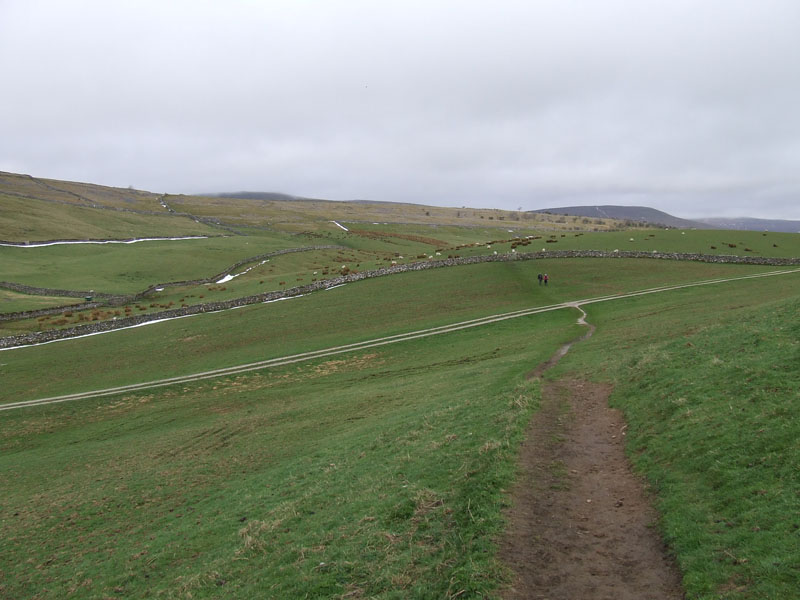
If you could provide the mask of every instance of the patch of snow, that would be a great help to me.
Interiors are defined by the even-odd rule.
[[[149,241],[173,241],[199,239],[207,239],[208,236],[189,236],[187,237],[155,238],[138,238],[130,240],[105,240],[83,241],[61,241],[26,244],[22,244],[0,243],[0,246],[23,248],[31,248],[60,245],[95,244],[130,244]]]
[[[300,294],[302,295],[291,296],[279,298],[277,299],[264,301],[263,304],[272,303],[290,299],[295,298],[303,297],[304,295]]]
[[[227,282],[239,276],[247,273],[255,268],[264,264],[270,260],[268,259],[260,261],[259,265],[254,265],[248,268],[240,273],[236,274],[229,274],[224,277],[215,283],[219,284]]]
[[[335,221],[330,221],[334,224],[343,230],[347,232],[350,230],[338,222],[334,220]]]
[[[18,346],[14,346],[5,348],[0,348],[0,351],[13,350],[23,348],[36,346],[88,337],[121,331],[167,321],[196,316],[201,313],[196,313],[198,314],[186,315],[154,320],[124,327],[117,328],[105,331],[95,332],[87,334],[37,343]]]

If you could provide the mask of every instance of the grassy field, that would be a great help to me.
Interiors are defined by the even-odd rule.
[[[652,250],[783,257],[800,255],[800,235],[749,232],[679,231],[652,230],[561,235],[538,235],[520,242],[519,232],[499,231],[491,228],[411,225],[363,225],[349,233],[336,228],[323,234],[291,235],[262,231],[243,236],[216,237],[204,240],[151,242],[129,245],[56,246],[43,248],[0,248],[0,278],[29,285],[111,293],[136,293],[156,283],[210,277],[236,262],[267,252],[285,248],[333,245],[342,249],[310,251],[271,258],[268,262],[254,261],[234,271],[235,278],[222,284],[170,287],[143,300],[123,306],[3,323],[0,335],[11,335],[44,329],[63,327],[132,314],[153,312],[189,304],[225,300],[288,288],[335,276],[343,272],[375,269],[383,266],[455,256],[472,256],[516,251],[527,252],[545,249]],[[10,311],[27,310],[54,304],[48,297],[16,297],[14,304],[0,304],[0,310]]]
[[[34,309],[47,308],[66,304],[79,301],[81,299],[70,299],[60,296],[33,296],[16,292],[10,290],[0,289],[0,313],[8,313]],[[0,327],[0,332],[2,332],[2,327]]]
[[[317,596],[440,597],[489,593],[504,576],[493,556],[493,540],[503,526],[499,516],[522,428],[538,400],[538,387],[523,376],[578,331],[573,311],[559,311],[338,358],[144,393],[3,413],[1,469],[14,484],[2,490],[3,530],[10,550],[3,555],[3,591],[7,596],[58,597],[70,592],[76,597],[161,595],[175,597],[252,596],[257,591],[267,597]],[[533,289],[530,264],[484,265],[410,275],[358,283],[313,297],[0,354],[4,381],[37,390],[34,374],[51,365],[42,394],[173,373],[176,365],[201,368],[231,361],[265,357],[282,349],[289,352],[396,332],[410,325],[427,326],[497,310],[500,297],[511,310],[540,293],[545,304],[582,296],[597,283],[568,277],[563,288]],[[771,277],[754,284],[724,284],[592,306],[589,315],[599,328],[594,338],[561,363],[603,378],[643,368],[630,357],[649,356],[653,342],[682,347],[685,335],[701,336],[711,344],[725,328],[762,309],[797,297],[797,282]],[[617,286],[647,287],[659,275],[632,262],[625,283],[595,264],[596,279]],[[649,451],[647,436],[660,415],[631,419],[631,439]],[[274,337],[238,339],[245,329],[252,330],[256,313],[274,326],[285,325]],[[392,306],[391,319],[385,310],[346,316],[346,306]],[[552,261],[549,271],[561,273],[582,261]],[[203,332],[218,336],[214,345],[193,338]],[[686,265],[673,278],[710,265]],[[684,560],[688,583],[694,575],[691,557]],[[157,354],[148,346],[179,341]],[[160,363],[175,352],[179,354],[165,371]],[[743,273],[741,267],[715,267],[730,273]]]
[[[360,598],[494,598],[509,577],[495,555],[523,431],[539,402],[539,382],[525,377],[563,343],[582,334],[572,308],[286,366],[115,396],[0,412],[0,598]],[[629,457],[649,483],[662,518],[658,525],[680,567],[691,600],[752,600],[793,598],[800,587],[800,405],[800,273],[690,288],[584,305],[596,334],[573,348],[548,377],[583,377],[615,384],[611,402],[626,413]],[[617,259],[545,260],[454,267],[371,279],[307,296],[0,353],[0,404],[182,375],[396,334],[522,309],[664,286],[771,271],[770,267]],[[344,264],[359,269],[437,255],[506,252],[522,233],[537,238],[517,251],[582,249],[717,253],[762,256],[800,256],[800,236],[774,233],[635,229],[600,233],[567,231],[581,221],[515,221],[513,213],[406,207],[406,223],[378,224],[398,218],[397,207],[319,202],[250,202],[166,196],[171,207],[204,216],[227,215],[246,235],[171,243],[0,250],[0,279],[54,288],[134,292],[158,282],[209,276],[246,257],[285,247],[336,244],[344,248],[287,255],[242,267],[229,283],[161,291],[153,304],[218,300],[291,286],[334,273]],[[53,211],[22,208],[19,196],[0,196],[0,226],[15,236],[70,237],[57,231],[100,237],[147,235],[176,218],[89,208],[92,204],[148,210],[161,206],[159,195],[0,175],[0,185],[13,180],[20,193],[40,193]],[[0,308],[47,305],[59,299],[1,293]],[[35,322],[4,325],[3,332],[46,326]],[[536,286],[536,272],[549,272],[551,286]],[[10,216],[16,209],[32,217],[15,222]],[[337,218],[353,230],[345,233],[331,221]]]
[[[196,235],[218,235],[223,232],[216,228],[196,222],[192,218],[163,215],[149,215],[98,209],[82,206],[49,202],[33,198],[24,198],[3,194],[0,187],[0,240],[15,242],[28,242],[57,239],[126,239],[136,237],[172,237]]]
[[[297,242],[279,234],[255,236],[236,236],[168,241],[149,241],[132,244],[92,244],[60,245],[32,248],[0,247],[3,280],[32,286],[74,290],[94,290],[98,292],[119,294],[139,292],[156,283],[205,278],[219,272],[245,258],[290,247]]]
[[[48,179],[0,171],[0,191],[26,199],[40,199],[53,203],[71,204],[75,206],[102,207],[120,209],[154,211],[167,211],[160,204],[158,194],[127,188],[117,188],[92,184]]]
[[[470,597],[491,593],[505,576],[493,555],[521,431],[538,402],[538,385],[524,375],[579,332],[574,311],[565,310],[294,366],[135,394],[3,413],[0,510],[6,549],[1,559],[2,593],[9,597],[218,597],[384,597]],[[290,351],[395,332],[413,323],[430,325],[497,309],[497,299],[517,295],[509,309],[541,292],[547,304],[587,291],[573,281],[571,290],[531,288],[529,265],[510,264],[453,269],[364,282],[313,297],[0,354],[4,384],[22,377],[25,362],[34,371],[50,364],[48,391],[63,390],[64,377],[87,387],[120,378],[103,376],[134,360],[131,376],[155,376],[164,357],[180,351],[176,364],[213,365],[247,357],[254,345],[269,355],[270,338],[243,340],[239,348],[228,348],[240,335],[231,317],[247,322],[269,313],[272,325],[289,324],[272,344]],[[659,357],[685,351],[687,338],[707,344],[736,339],[745,317],[776,309],[796,311],[797,281],[768,277],[757,281],[696,288],[587,307],[599,330],[589,342],[575,347],[559,368],[617,380],[618,391],[630,384],[630,404],[647,389],[667,398],[653,414],[631,415],[630,440],[642,467],[652,474],[665,504],[665,526],[696,598],[713,598],[721,575],[692,588],[693,578],[779,560],[791,565],[791,548],[772,545],[779,558],[756,559],[750,546],[721,545],[712,553],[688,536],[697,518],[710,529],[732,529],[716,518],[739,519],[734,512],[708,511],[708,489],[701,485],[691,498],[669,499],[663,471],[679,478],[680,460],[696,461],[695,469],[708,467],[697,455],[669,441],[690,424],[713,452],[706,421],[732,400],[727,396],[696,421],[678,417],[675,400],[688,394],[658,376]],[[767,500],[777,489],[771,468],[790,466],[793,429],[769,443],[782,459],[758,463],[765,495],[743,492],[747,500]],[[787,366],[797,359],[795,327],[767,360]],[[796,512],[797,482],[783,476],[781,514]],[[396,323],[381,312],[354,314],[344,323],[344,307],[391,304]],[[598,280],[647,287],[654,270],[642,268],[633,282],[619,282],[595,265]],[[791,406],[769,408],[759,428],[777,426]],[[797,583],[796,570],[770,580],[776,591]],[[693,513],[676,509],[678,525],[670,525],[669,503],[693,505]],[[217,333],[217,344],[193,343],[201,331]],[[182,339],[150,357],[147,344]],[[783,530],[760,518],[760,528],[781,539]],[[554,274],[581,261],[552,261]],[[688,357],[677,355],[670,364],[684,368]],[[750,561],[725,563],[727,552]],[[677,415],[664,423],[664,404]],[[777,325],[767,319],[759,336]],[[724,380],[733,379],[727,370],[713,373]],[[749,460],[770,455],[748,450]],[[218,328],[199,319],[221,319]],[[738,357],[745,342],[729,350]],[[671,445],[669,460],[658,457]],[[713,355],[728,361],[714,345]]]
[[[110,399],[4,414],[2,423],[3,519],[2,593],[10,597],[140,597],[161,595],[165,597],[334,597],[349,593],[391,598],[469,596],[494,588],[502,570],[494,558],[493,537],[499,533],[502,490],[513,475],[513,458],[525,421],[536,403],[537,387],[524,381],[524,374],[577,332],[574,313],[561,312],[297,366]]]
[[[0,390],[0,401],[10,402],[114,386],[220,368],[436,326],[534,306],[546,306],[562,302],[655,287],[666,282],[681,283],[768,271],[764,266],[724,265],[669,262],[654,270],[650,261],[610,259],[529,261],[473,265],[411,273],[362,281],[343,287],[277,303],[254,305],[236,310],[197,316],[80,339],[62,341],[39,347],[10,350],[0,353],[13,375]],[[535,284],[537,271],[549,272],[553,284],[542,288]]]
[[[320,245],[334,245],[352,249],[348,262],[363,263],[360,270],[386,264],[387,259],[403,263],[435,256],[438,249],[443,256],[453,255],[466,256],[510,252],[517,232],[512,233],[473,228],[385,226],[368,228],[364,226],[358,233],[332,232],[314,236],[290,236],[273,232],[259,232],[244,236],[215,237],[210,239],[149,242],[126,245],[65,245],[35,248],[0,247],[3,279],[35,286],[114,291],[140,290],[154,283],[207,277],[240,260],[276,249]],[[678,252],[774,257],[800,256],[800,235],[778,233],[662,230],[647,235],[644,230],[636,233],[620,232],[573,234],[564,237],[533,239],[518,252],[535,252],[541,250],[616,250]],[[314,259],[285,268],[280,275],[310,274],[314,268],[335,267],[335,260],[324,265]],[[548,244],[546,239],[555,239],[557,243]]]
[[[710,600],[778,599],[795,597],[800,585],[800,423],[796,417],[800,408],[800,327],[800,276],[794,274],[785,280],[725,287],[724,293],[709,294],[695,290],[586,307],[590,320],[599,327],[592,340],[575,348],[549,376],[581,376],[615,383],[611,404],[622,409],[629,425],[628,448],[632,461],[651,483],[662,518],[661,528],[681,567],[688,598]]]
[[[278,201],[161,194],[127,188],[115,188],[84,183],[52,180],[10,173],[0,172],[0,238],[12,241],[153,236],[166,227],[221,231],[216,226],[210,227],[195,222],[195,218],[221,223],[225,232],[233,228],[247,233],[263,228],[293,234],[305,232],[325,232],[337,228],[331,221],[340,220],[356,223],[389,222],[395,223],[498,227],[544,228],[554,230],[581,229],[607,230],[622,227],[621,222],[608,219],[586,219],[491,209],[454,208],[378,202],[337,202],[322,200],[284,200]]]

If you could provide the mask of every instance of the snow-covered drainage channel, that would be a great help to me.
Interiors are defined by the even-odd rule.
[[[33,248],[60,245],[95,244],[131,244],[140,242],[155,241],[173,241],[184,240],[207,239],[207,236],[188,236],[190,237],[152,238],[139,238],[128,240],[88,240],[84,241],[76,240],[70,240],[35,243],[0,243],[0,246],[22,248]]]
[[[243,271],[239,273],[235,274],[229,274],[225,276],[216,282],[218,284],[226,283],[241,275],[245,274],[257,267],[269,262],[269,258],[265,260],[261,261],[258,265],[254,265]]]

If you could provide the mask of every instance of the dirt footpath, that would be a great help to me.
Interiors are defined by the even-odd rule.
[[[642,484],[632,473],[623,449],[625,427],[620,413],[608,407],[609,386],[579,381],[568,380],[543,384],[543,407],[533,418],[521,455],[522,474],[512,493],[513,506],[508,514],[509,528],[501,544],[501,558],[515,573],[514,583],[503,595],[504,599],[561,600],[655,600],[684,598],[678,571],[666,554],[662,541],[652,525],[657,517],[644,493]]]

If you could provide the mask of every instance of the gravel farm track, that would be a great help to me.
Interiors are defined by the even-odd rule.
[[[568,308],[578,309],[582,306],[600,302],[615,300],[693,287],[774,276],[800,273],[799,268],[772,271],[731,278],[722,278],[675,285],[657,287],[621,294],[579,300],[541,307],[534,307],[485,317],[453,324],[324,349],[181,376],[103,389],[65,395],[1,404],[0,411],[86,399],[144,390],[226,376],[311,360],[416,339],[442,334],[530,315]],[[10,351],[31,346],[13,346],[2,351]],[[74,338],[66,338],[47,343],[56,343]],[[102,333],[112,333],[123,328]]]

